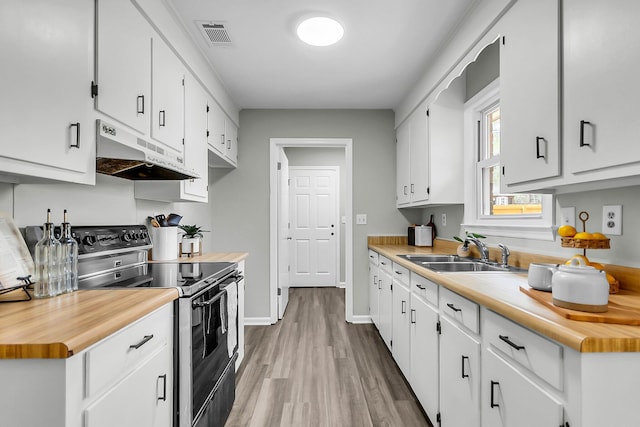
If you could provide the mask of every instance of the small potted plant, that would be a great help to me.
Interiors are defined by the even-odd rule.
[[[203,230],[202,227],[195,225],[178,225],[178,228],[182,231],[183,235],[182,234],[181,253],[184,255],[191,255],[196,253],[200,253],[201,249],[200,241],[203,237],[203,232],[207,232],[207,230]]]
[[[468,237],[479,238],[485,238],[485,236],[475,233],[465,232],[465,236],[464,239],[458,236],[453,236],[455,240],[463,243],[457,247],[457,252],[458,256],[463,257],[469,257],[471,253],[469,246],[469,241]]]

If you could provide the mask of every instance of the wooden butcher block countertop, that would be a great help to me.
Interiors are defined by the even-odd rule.
[[[418,247],[392,243],[369,238],[369,248],[397,263],[439,284],[528,328],[581,352],[640,352],[640,326],[636,326],[571,320],[555,312],[530,296],[519,290],[520,286],[527,287],[527,274],[501,273],[437,273],[415,264],[396,255],[402,254],[455,253],[456,243],[452,246],[438,245],[434,248]],[[627,306],[637,306],[640,312],[640,292],[633,289],[624,289],[618,294],[610,296],[610,301],[622,302]],[[515,265],[527,268],[529,262]],[[550,262],[548,259],[535,262]]]
[[[0,359],[43,358],[67,358],[75,354],[179,297],[177,289],[159,288],[154,289],[87,290],[83,290],[50,298],[0,304]],[[8,300],[19,298],[21,290],[3,295],[0,299]]]

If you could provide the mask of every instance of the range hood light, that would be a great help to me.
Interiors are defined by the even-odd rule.
[[[297,36],[304,42],[313,46],[329,46],[334,44],[341,40],[344,34],[344,30],[341,24],[335,20],[327,17],[312,17],[301,22],[297,28]]]

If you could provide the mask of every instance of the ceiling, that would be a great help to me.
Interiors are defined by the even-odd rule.
[[[466,14],[480,0],[325,0],[321,1],[283,0],[169,0],[195,41],[207,57],[231,97],[240,109],[257,108],[295,108],[382,109],[395,108],[415,83]],[[301,18],[316,15],[330,16],[342,23],[346,32],[338,44],[328,47],[311,47],[296,38],[295,29]],[[212,45],[197,26],[196,21],[209,21],[223,24],[231,42],[223,46]]]

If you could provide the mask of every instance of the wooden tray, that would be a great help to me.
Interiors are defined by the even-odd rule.
[[[610,249],[610,239],[575,239],[571,237],[561,237],[561,246],[564,247],[574,248],[591,249]]]
[[[577,311],[556,306],[552,302],[552,293],[533,289],[527,286],[520,286],[520,291],[528,295],[558,314],[568,319],[582,321],[630,325],[640,325],[640,310],[636,307],[621,304],[609,298],[608,311],[603,313],[596,313]],[[612,299],[633,299],[637,306],[640,295],[634,294],[621,294]]]

